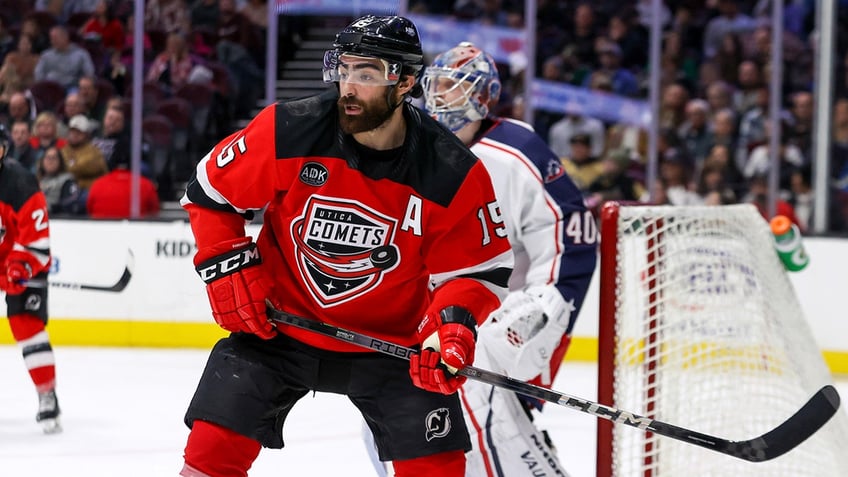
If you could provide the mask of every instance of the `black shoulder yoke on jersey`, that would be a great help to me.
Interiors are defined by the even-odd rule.
[[[15,161],[4,160],[0,168],[0,202],[8,204],[13,210],[17,211],[34,195],[40,190],[36,177]]]
[[[340,130],[338,120],[338,92],[331,88],[325,93],[307,98],[276,103],[276,155],[278,159],[309,157],[336,157],[346,160],[349,165],[372,179],[387,179],[410,186],[425,199],[445,206],[449,204],[477,159],[454,134],[410,104],[403,104],[403,113],[407,122],[405,149],[398,160],[389,162],[371,160],[358,154],[352,144],[353,138]]]

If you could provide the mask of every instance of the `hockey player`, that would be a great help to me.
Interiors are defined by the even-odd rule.
[[[62,431],[59,420],[60,410],[56,396],[55,361],[50,341],[45,327],[48,321],[46,280],[51,260],[49,245],[49,230],[46,199],[35,177],[14,160],[5,159],[10,143],[4,128],[0,127],[0,265],[0,289],[6,293],[7,314],[12,334],[22,352],[25,364],[38,393],[39,405],[36,421],[40,423],[44,432],[50,434]],[[30,278],[40,282],[40,286],[27,286]]]
[[[282,448],[282,427],[293,404],[313,390],[346,394],[372,428],[382,460],[393,461],[398,476],[436,475],[458,477],[465,473],[465,453],[471,446],[456,391],[466,379],[445,369],[458,369],[473,362],[477,324],[498,307],[506,292],[513,259],[487,170],[455,136],[406,101],[422,94],[418,79],[424,62],[416,26],[406,18],[366,16],[358,19],[339,33],[324,59],[324,80],[338,84],[322,95],[269,105],[243,129],[226,138],[201,160],[181,202],[189,214],[197,248],[195,265],[206,286],[215,321],[232,334],[216,343],[184,420],[190,429],[181,476],[244,476],[262,447]],[[266,317],[266,301],[288,312],[422,350],[408,362],[287,325],[273,326]],[[245,221],[264,208],[264,222],[256,242],[245,235]]]
[[[594,216],[585,206],[581,193],[564,171],[558,158],[526,123],[489,115],[490,107],[497,102],[501,86],[495,63],[491,57],[471,43],[464,42],[438,56],[423,76],[426,111],[457,135],[483,162],[492,178],[498,200],[502,207],[500,214],[515,254],[515,270],[510,279],[510,294],[479,330],[475,366],[503,373],[544,386],[551,385],[569,345],[571,332],[587,291],[595,267],[598,235]],[[474,381],[469,381],[459,390],[474,449],[468,455],[467,476],[566,476],[545,433],[537,429],[533,422],[533,409],[541,409],[540,404],[520,395]],[[377,464],[378,471],[385,476],[383,466]]]

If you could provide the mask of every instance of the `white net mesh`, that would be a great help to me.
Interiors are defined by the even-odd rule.
[[[768,224],[751,205],[718,207],[621,207],[617,229],[618,252],[617,256],[614,395],[614,406],[659,420],[731,440],[746,440],[769,431],[798,410],[820,386],[831,382],[830,374],[806,323],[792,287],[775,252]],[[763,463],[751,463],[625,426],[613,426],[613,476],[848,476],[848,413],[842,411],[807,442],[782,457]]]

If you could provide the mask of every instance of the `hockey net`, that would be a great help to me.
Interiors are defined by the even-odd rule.
[[[804,318],[793,289],[773,247],[773,239],[767,223],[752,205],[738,205],[715,207],[629,206],[610,203],[602,209],[602,240],[599,351],[599,402],[645,416],[730,440],[745,440],[765,433],[787,419],[823,385],[833,381]],[[848,476],[848,413],[843,409],[817,433],[790,453],[768,462],[752,463],[626,426],[617,426],[605,421],[598,421],[598,477],[620,476],[792,476]]]

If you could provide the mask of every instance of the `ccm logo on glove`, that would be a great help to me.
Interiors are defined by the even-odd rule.
[[[229,275],[236,272],[245,267],[256,265],[261,263],[261,259],[255,243],[250,243],[248,247],[218,256],[201,264],[196,268],[197,272],[203,281],[208,284],[218,279]]]

